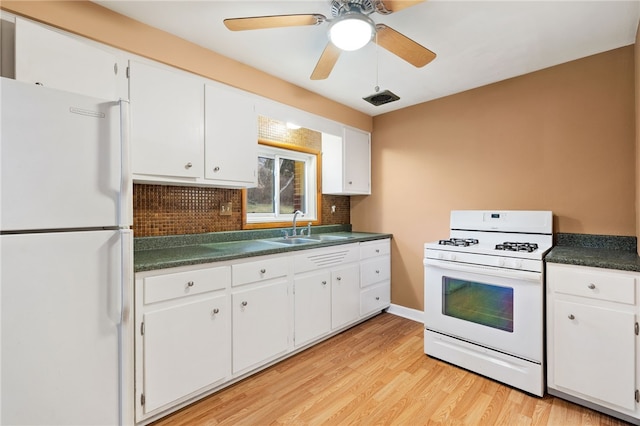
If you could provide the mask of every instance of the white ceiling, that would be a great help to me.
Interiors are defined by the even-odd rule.
[[[615,48],[633,44],[640,17],[640,1],[558,1],[473,1],[431,0],[386,16],[375,13],[370,15],[376,23],[384,23],[438,54],[434,61],[422,68],[416,68],[373,43],[356,52],[343,52],[328,79],[313,82],[309,78],[327,42],[326,25],[231,32],[223,24],[223,19],[228,18],[286,14],[317,13],[330,17],[329,1],[293,0],[178,1],[174,0],[151,1],[97,0],[98,4],[142,22],[166,31],[226,56],[373,116],[481,86]],[[388,89],[400,97],[399,101],[375,107],[361,99],[374,93],[376,84],[383,90]]]

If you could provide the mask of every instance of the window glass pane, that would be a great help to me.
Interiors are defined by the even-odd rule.
[[[298,210],[306,211],[306,200],[305,163],[302,161],[298,161],[290,159],[281,158],[279,164],[279,181],[280,185],[279,192],[279,214],[291,214]]]
[[[269,213],[273,214],[275,212],[274,201],[274,159],[263,157],[258,157],[258,182],[256,187],[247,189],[247,213]]]
[[[451,278],[444,276],[443,281],[443,314],[453,317],[513,333],[513,289],[510,288]]]

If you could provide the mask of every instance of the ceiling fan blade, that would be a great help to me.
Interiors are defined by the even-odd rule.
[[[294,15],[287,15],[265,16],[256,17],[234,18],[224,19],[224,24],[229,30],[238,31],[286,27],[300,26],[317,25],[326,21],[326,17],[319,14],[296,14]]]
[[[426,0],[380,0],[384,9],[388,13],[397,12],[420,3],[422,3]]]
[[[403,59],[416,67],[423,67],[437,57],[435,53],[424,47],[411,39],[383,24],[376,24],[376,34],[374,41],[380,46]]]
[[[311,80],[319,80],[326,79],[330,74],[340,55],[341,50],[329,42],[326,46],[311,75]]]

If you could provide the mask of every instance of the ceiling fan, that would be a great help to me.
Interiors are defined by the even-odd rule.
[[[416,67],[421,67],[429,63],[436,57],[435,53],[393,29],[381,23],[377,24],[368,16],[375,12],[385,15],[396,12],[426,0],[330,0],[332,19],[320,14],[299,14],[235,18],[225,19],[224,24],[230,30],[235,31],[287,27],[320,25],[325,22],[329,23],[329,40],[311,75],[311,80],[322,80],[328,77],[343,50],[348,51],[357,50],[372,41]]]

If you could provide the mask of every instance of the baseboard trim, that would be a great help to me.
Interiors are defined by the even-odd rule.
[[[387,312],[391,314],[406,318],[417,322],[424,323],[424,315],[423,311],[405,307],[400,305],[392,304],[388,308]]]

